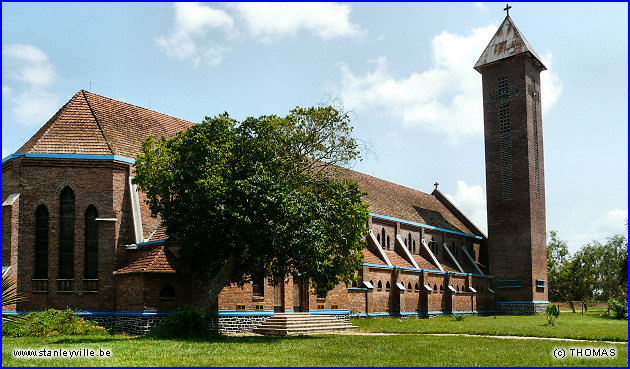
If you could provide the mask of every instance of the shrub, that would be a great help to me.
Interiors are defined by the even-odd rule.
[[[464,314],[460,314],[456,315],[452,315],[453,318],[457,321],[463,321],[466,317],[466,315]]]
[[[160,321],[151,331],[149,336],[156,338],[177,338],[201,338],[210,334],[207,327],[208,321],[211,317],[210,315],[203,315],[189,305],[181,307]]]
[[[34,337],[47,337],[65,335],[108,334],[106,329],[97,325],[93,322],[87,321],[79,317],[69,309],[63,311],[52,309],[38,313],[28,313],[19,323],[11,322],[2,325],[2,336],[21,337],[29,336]]]
[[[560,310],[558,306],[554,304],[549,304],[546,310],[547,324],[550,325],[555,326],[555,321],[558,317],[560,314]]]
[[[614,317],[617,319],[627,319],[628,315],[628,301],[625,299],[617,300],[613,298],[612,298],[608,300],[607,304],[609,309],[614,312]]]

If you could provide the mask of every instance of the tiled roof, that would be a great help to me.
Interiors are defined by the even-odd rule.
[[[114,274],[141,273],[167,273],[186,272],[177,258],[164,244],[161,244],[153,247],[156,247],[145,256],[126,266],[114,272]]]
[[[379,265],[386,265],[385,261],[383,260],[379,257],[366,248],[363,249],[364,258],[363,262],[365,263]]]
[[[384,250],[386,255],[392,264],[395,266],[403,267],[408,268],[414,268],[414,266],[410,263],[403,257],[397,253],[398,252],[388,250]]]
[[[520,54],[529,52],[532,57],[540,66],[544,71],[546,69],[536,52],[525,38],[509,16],[506,17],[480,57],[474,67],[477,70],[484,65]]]
[[[426,193],[348,169],[344,175],[349,178],[358,182],[360,189],[368,193],[363,199],[369,206],[369,211],[378,214],[393,217],[459,232],[470,234],[473,233],[451,212],[434,196]]]
[[[53,153],[115,155],[133,159],[140,150],[141,142],[150,135],[170,137],[174,136],[176,132],[190,127],[193,123],[123,102],[104,97],[81,89],[28,141],[17,152],[30,153]]]

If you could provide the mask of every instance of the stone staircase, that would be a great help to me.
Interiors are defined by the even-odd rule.
[[[281,336],[331,332],[335,331],[356,329],[357,327],[331,316],[323,315],[311,315],[308,313],[278,313],[269,318],[262,324],[255,328],[253,332],[259,334]]]

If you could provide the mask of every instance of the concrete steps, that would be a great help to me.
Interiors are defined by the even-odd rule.
[[[311,315],[308,313],[279,313],[267,319],[266,322],[255,328],[253,332],[258,334],[280,336],[320,333],[343,330],[349,330],[357,328],[357,327],[333,317],[324,315]]]

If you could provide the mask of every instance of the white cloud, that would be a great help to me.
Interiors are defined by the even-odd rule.
[[[53,115],[59,107],[60,101],[59,96],[51,91],[59,77],[54,65],[44,51],[34,46],[25,44],[12,44],[3,46],[3,72],[9,81],[14,82],[3,85],[2,91],[3,97],[13,104],[12,112],[17,122],[29,126],[35,126],[40,125]]]
[[[484,3],[480,2],[474,2],[473,4],[475,7],[477,9],[485,12],[487,9],[486,5]]]
[[[238,3],[233,5],[253,35],[267,41],[271,39],[288,35],[292,36],[303,29],[307,30],[320,37],[327,39],[337,37],[360,36],[366,33],[348,19],[352,8],[348,4],[328,3]]]
[[[457,180],[457,187],[455,195],[445,194],[445,196],[459,208],[477,227],[487,234],[487,213],[485,193],[480,185],[476,185],[468,186],[464,180]]]
[[[541,74],[541,82],[542,106],[543,114],[555,105],[561,93],[563,85],[559,77],[552,69],[553,58],[551,53],[547,53],[542,59],[543,63],[549,69]]]
[[[615,208],[608,211],[593,219],[591,224],[588,226],[578,230],[573,229],[568,232],[567,239],[568,244],[572,252],[575,251],[590,241],[594,240],[604,243],[607,237],[617,234],[627,234],[627,230],[626,226],[628,219],[628,209]]]
[[[224,11],[197,3],[174,3],[175,12],[173,29],[170,35],[158,37],[155,42],[170,56],[183,60],[192,60],[195,66],[203,62],[213,66],[220,63],[227,48],[218,46],[208,39],[208,31],[212,29],[221,29],[229,35],[233,33],[234,19]]]
[[[340,93],[344,102],[349,108],[369,112],[382,112],[400,121],[404,127],[425,130],[446,135],[450,143],[457,144],[471,137],[481,137],[483,133],[483,121],[481,75],[474,71],[472,67],[496,30],[495,24],[475,29],[468,35],[460,35],[444,31],[432,39],[431,44],[432,65],[427,70],[404,77],[397,78],[390,72],[387,58],[382,56],[374,61],[374,69],[361,76],[356,74],[346,65],[342,64],[342,85]],[[556,102],[561,90],[561,83],[556,74],[545,72],[549,75],[543,77],[543,108],[548,109]],[[549,53],[547,63],[550,68],[551,57]]]

